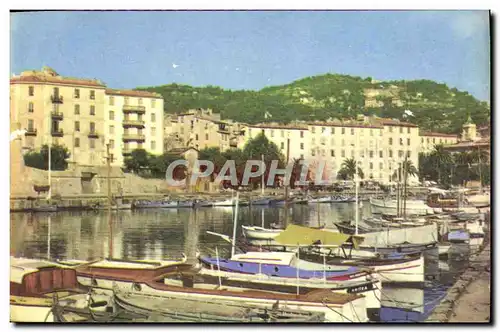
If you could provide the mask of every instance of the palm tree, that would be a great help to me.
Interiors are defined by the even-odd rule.
[[[400,179],[403,179],[404,173],[403,171],[406,170],[408,176],[416,176],[418,175],[418,171],[411,160],[405,160],[399,168],[395,170],[392,176],[392,179],[395,180],[398,178],[398,171],[400,175]]]
[[[338,177],[353,180],[356,172],[356,167],[357,161],[353,158],[349,158],[351,159],[345,159],[342,163],[340,171],[338,173]],[[364,178],[364,174],[361,168],[359,166],[358,169],[358,177],[362,179]]]
[[[432,163],[434,168],[438,170],[438,183],[440,183],[443,174],[448,172],[452,163],[453,165],[453,159],[449,151],[445,150],[442,145],[436,145],[434,149],[430,155],[430,159]]]

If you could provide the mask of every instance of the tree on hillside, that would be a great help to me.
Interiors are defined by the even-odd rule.
[[[264,155],[264,160],[266,165],[270,165],[273,160],[278,160],[278,167],[284,167],[285,163],[285,157],[280,150],[276,144],[268,140],[266,136],[262,133],[259,133],[256,137],[249,140],[246,144],[243,149],[243,154],[247,160],[261,160],[261,156]]]
[[[55,144],[51,146],[51,170],[60,171],[67,169],[68,164],[67,160],[70,156],[69,150],[64,146]],[[24,156],[25,165],[27,166],[45,170],[48,170],[48,149],[48,145],[43,145],[39,152],[30,152]]]
[[[143,149],[136,149],[132,151],[130,156],[125,158],[124,163],[126,170],[131,171],[137,174],[140,170],[142,168],[148,168],[150,160],[149,155],[147,151]]]

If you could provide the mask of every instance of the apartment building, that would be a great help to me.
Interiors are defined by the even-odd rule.
[[[244,141],[239,144],[244,145],[251,139],[262,133],[271,141],[275,143],[286,158],[289,141],[290,146],[289,153],[289,160],[298,159],[306,159],[309,155],[309,143],[308,145],[309,133],[306,123],[296,123],[287,125],[275,123],[263,123],[261,124],[247,125],[244,135]]]
[[[106,144],[110,144],[113,165],[122,166],[124,158],[131,150],[141,147],[152,153],[159,154],[163,153],[163,100],[160,95],[139,91],[107,89],[100,80],[74,78],[61,76],[49,67],[43,67],[41,71],[26,71],[17,76],[10,77],[10,99],[11,127],[15,129],[18,123],[26,132],[22,144],[24,153],[38,149],[45,144],[58,144],[66,146],[71,154],[69,162],[84,166],[101,166],[106,164]]]
[[[175,135],[180,145],[187,147],[194,147],[198,149],[202,149],[212,147],[218,147],[222,151],[232,148],[242,148],[244,141],[243,137],[245,129],[245,125],[231,121],[222,121],[219,113],[215,113],[210,109],[195,109],[171,117],[169,122],[165,128],[165,136]]]
[[[424,153],[431,153],[434,149],[436,145],[447,145],[456,144],[458,141],[458,135],[448,134],[433,132],[420,132],[420,147],[419,152]]]
[[[143,149],[153,154],[159,155],[164,152],[163,98],[158,94],[145,91],[106,89],[105,122],[105,134],[108,139],[106,143],[109,143],[112,160],[112,165],[123,165],[124,160],[134,149]]]
[[[83,165],[105,165],[104,115],[105,85],[97,80],[73,78],[60,76],[51,68],[45,67],[40,71],[26,71],[10,78],[10,112],[11,124],[19,123],[22,129],[26,130],[22,143],[24,153],[40,148],[43,144],[58,144],[66,146],[71,154],[69,161]]]

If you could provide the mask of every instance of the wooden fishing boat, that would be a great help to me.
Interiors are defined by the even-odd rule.
[[[75,271],[71,268],[56,263],[34,259],[16,258],[11,257],[10,268],[10,322],[53,322],[54,318],[51,310],[53,305],[53,297],[55,293],[60,299],[70,295],[82,293],[82,289],[79,288]]]
[[[178,206],[178,201],[150,201],[140,200],[134,202],[133,207],[138,209],[149,208],[177,208]]]
[[[268,198],[261,198],[253,200],[251,202],[252,205],[269,205],[271,203],[272,199]]]
[[[191,266],[187,264],[175,264],[169,266],[156,279],[152,278],[157,273],[143,270],[131,273],[129,269],[117,266],[113,268],[103,268],[97,269],[93,268],[77,269],[78,281],[85,285],[92,285],[93,289],[105,291],[116,290],[122,290],[138,292],[149,295],[161,297],[166,301],[172,298],[187,300],[226,302],[239,302],[247,306],[257,306],[261,308],[272,309],[284,304],[288,310],[301,310],[325,314],[325,321],[332,322],[363,322],[367,321],[365,296],[350,294],[337,294],[327,290],[314,291],[303,295],[296,295],[257,291],[233,291],[221,289],[207,289],[197,288],[195,284],[191,284],[188,280],[182,287],[167,285],[163,281],[169,276],[175,277],[182,271],[190,270]]]
[[[274,322],[279,323],[302,322],[313,321],[320,322],[324,320],[324,314],[314,314],[309,312],[278,309],[273,310],[245,305],[237,302],[226,302],[222,303],[211,300],[197,300],[163,296],[156,294],[146,294],[142,292],[134,291],[126,291],[115,289],[114,294],[115,303],[121,308],[137,316],[149,317],[155,314],[156,318],[155,321],[160,322],[164,319],[168,321],[173,318],[180,322],[211,322],[234,323],[262,323]]]
[[[209,269],[202,268],[196,272],[195,278],[199,278],[199,282],[213,285],[218,284],[222,286],[242,288],[294,294],[304,294],[317,289],[328,289],[336,293],[353,294],[357,294],[365,296],[368,313],[369,317],[376,319],[380,306],[381,290],[382,288],[380,280],[375,279],[363,281],[337,281],[333,282],[324,278],[320,279],[297,280],[296,278],[285,278],[270,276],[262,274],[253,275],[223,271],[216,268]],[[172,282],[172,280],[166,280],[166,282]]]
[[[191,264],[186,264],[186,257],[180,261],[156,261],[140,260],[130,261],[115,259],[106,259],[80,266],[75,267],[78,282],[83,286],[106,289],[112,289],[113,282],[117,281],[132,282],[139,280],[152,280],[168,272],[178,269],[183,269],[190,268]]]
[[[324,196],[326,197],[310,198],[308,199],[308,203],[328,203],[332,202],[332,197],[330,196]]]

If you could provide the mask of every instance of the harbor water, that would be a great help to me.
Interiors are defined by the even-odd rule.
[[[214,235],[207,234],[207,230],[231,236],[233,231],[233,207],[206,208],[154,209],[113,211],[109,217],[107,211],[69,211],[50,213],[10,213],[10,224],[11,256],[54,260],[61,259],[90,260],[109,256],[109,243],[112,242],[112,257],[120,259],[180,259],[184,253],[193,262],[197,252],[214,254],[216,246],[220,255],[230,254],[230,244]],[[386,322],[408,322],[423,321],[444,296],[447,290],[467,267],[469,254],[478,249],[478,243],[470,244],[454,244],[447,259],[438,260],[437,249],[425,252],[425,265],[426,283],[421,287],[383,287],[380,320]],[[354,220],[354,203],[323,204],[296,205],[289,208],[288,215],[290,223],[307,226],[323,225],[334,228],[333,223],[346,220]],[[287,213],[283,207],[253,207],[243,206],[238,209],[238,225],[255,225],[267,227],[273,223],[282,223]],[[370,205],[365,202],[361,209],[360,218],[370,216]],[[241,236],[241,227],[237,227],[237,236]]]

